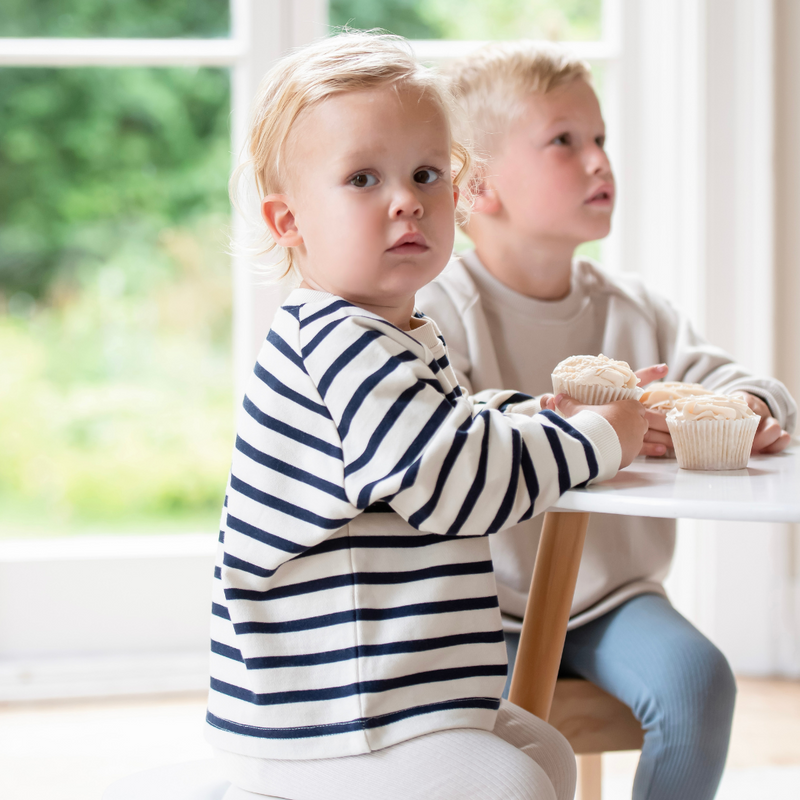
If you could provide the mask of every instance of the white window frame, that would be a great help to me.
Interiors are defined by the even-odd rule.
[[[604,245],[604,261],[614,270],[637,273],[687,311],[712,340],[734,351],[744,361],[768,370],[774,354],[772,192],[773,0],[604,0],[603,42],[570,44],[577,54],[605,68],[605,115],[611,134],[609,147],[621,191],[613,234]],[[205,631],[198,618],[188,624],[180,617],[135,618],[135,655],[115,636],[85,640],[86,631],[109,631],[135,616],[142,585],[151,590],[168,562],[174,584],[184,586],[181,608],[197,608],[205,619],[215,541],[205,537],[161,537],[72,541],[67,554],[62,545],[40,542],[0,546],[0,699],[202,688],[205,684]],[[244,140],[250,103],[259,79],[280,54],[327,33],[327,0],[231,0],[232,33],[223,40],[65,39],[0,39],[0,66],[226,66],[232,68],[232,148],[235,160]],[[672,589],[685,611],[726,648],[744,646],[726,641],[721,606],[734,601],[735,587],[722,596],[710,589],[726,586],[723,534],[712,529],[686,537]],[[260,284],[249,262],[234,259],[234,348],[237,397],[282,294]],[[747,624],[772,641],[785,631],[772,614],[775,568],[788,533],[773,527],[762,535],[766,547],[742,549],[747,568],[766,598]],[[413,42],[415,53],[425,61],[447,60],[470,51],[478,42]],[[733,327],[714,301],[722,285],[728,306],[747,310],[753,325]],[[78,588],[104,574],[110,575],[103,598],[90,603]],[[785,665],[765,660],[748,664],[751,672],[780,671]],[[33,619],[39,635],[32,640],[14,610],[26,607],[28,628]],[[748,163],[746,169],[725,173],[728,161]],[[65,607],[77,593],[82,616]],[[37,599],[40,585],[50,586],[51,597]],[[752,263],[760,264],[762,280],[752,280]],[[77,624],[75,637],[64,636],[65,626]],[[172,655],[165,656],[162,643],[174,643]],[[113,591],[129,580],[131,591]]]

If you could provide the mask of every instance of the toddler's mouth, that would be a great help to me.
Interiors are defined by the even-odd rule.
[[[386,252],[403,255],[414,254],[418,254],[426,252],[429,248],[424,237],[419,233],[411,233],[402,235]]]
[[[603,204],[610,203],[613,198],[613,189],[608,186],[603,186],[588,198],[585,202],[587,204]]]

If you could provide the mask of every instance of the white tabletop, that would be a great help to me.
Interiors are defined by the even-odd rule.
[[[751,457],[746,469],[731,471],[690,471],[679,469],[674,459],[639,458],[609,481],[587,487],[566,492],[551,509],[556,510],[582,511],[653,517],[782,522],[800,522],[800,445],[796,441],[781,454]]]

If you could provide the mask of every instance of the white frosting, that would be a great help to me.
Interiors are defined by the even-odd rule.
[[[563,380],[582,384],[607,386],[632,389],[638,384],[639,380],[626,362],[610,359],[601,354],[597,356],[589,356],[583,355],[573,356],[559,363],[553,371],[553,375]]]
[[[667,418],[673,421],[720,420],[733,420],[756,416],[742,397],[738,396],[708,394],[708,395],[676,399],[674,408],[668,413]]]
[[[693,396],[714,394],[711,391],[696,383],[670,382],[657,382],[649,385],[639,400],[648,408],[665,412],[673,408],[676,400]]]

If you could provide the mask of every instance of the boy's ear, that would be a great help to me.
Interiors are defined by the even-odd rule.
[[[297,247],[303,243],[303,239],[297,227],[295,217],[290,205],[289,199],[286,195],[272,194],[263,199],[261,205],[261,214],[275,242],[282,247]]]
[[[491,186],[488,180],[484,178],[478,185],[475,194],[473,204],[473,212],[490,215],[497,213],[501,207],[501,202],[498,194],[495,188]]]

